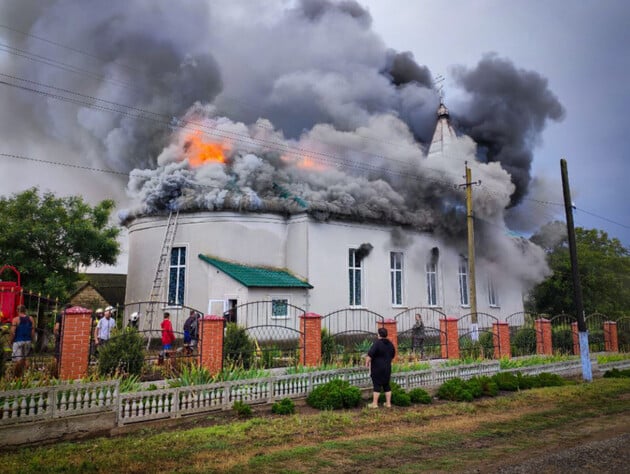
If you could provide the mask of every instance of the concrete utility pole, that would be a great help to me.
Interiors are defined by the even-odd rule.
[[[474,229],[473,203],[472,200],[472,185],[479,185],[481,181],[471,182],[471,170],[465,161],[465,174],[466,183],[460,186],[466,186],[467,229],[468,237],[468,259],[469,281],[469,287],[471,314],[471,328],[473,340],[478,340],[478,322],[477,307],[476,290],[475,267],[475,252]]]
[[[564,200],[566,217],[570,256],[572,271],[574,294],[577,316],[580,352],[583,372],[583,379],[586,381],[592,381],[591,361],[589,355],[588,333],[584,317],[583,300],[578,268],[576,245],[571,199],[566,160],[560,159]]]

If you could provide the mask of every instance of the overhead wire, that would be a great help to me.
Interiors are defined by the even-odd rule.
[[[333,166],[349,166],[367,171],[375,171],[404,176],[419,180],[427,180],[437,182],[443,185],[452,186],[450,182],[420,175],[410,175],[406,173],[371,165],[353,160],[342,159],[329,153],[293,147],[281,142],[270,141],[220,129],[212,128],[197,122],[180,120],[175,124],[171,121],[167,121],[165,116],[141,108],[133,107],[64,89],[1,73],[1,77],[6,77],[25,82],[29,84],[47,88],[76,96],[77,98],[69,97],[34,88],[8,82],[0,80],[0,84],[6,85],[53,98],[62,101],[102,111],[117,113],[135,119],[150,120],[168,128],[184,128],[199,131],[205,134],[243,142],[248,145],[268,146],[272,150],[281,151],[286,153],[309,158]],[[531,200],[540,205],[559,205],[548,201]],[[495,191],[484,189],[491,194],[500,194]],[[95,104],[94,101],[101,102],[106,105]],[[123,109],[129,109],[132,113]]]
[[[38,82],[6,74],[0,72],[0,76],[29,84],[37,88],[0,80],[0,84],[45,96],[53,99],[102,111],[106,111],[120,114],[130,118],[148,120],[170,129],[177,128],[199,131],[208,136],[215,136],[253,146],[266,147],[271,150],[310,159],[334,166],[345,166],[370,172],[385,173],[420,180],[426,180],[449,186],[451,182],[417,174],[410,175],[409,171],[415,171],[411,164],[394,160],[407,169],[395,170],[347,158],[343,158],[323,151],[312,150],[278,141],[254,137],[229,130],[209,127],[203,123],[190,120],[170,120],[167,116],[143,109],[111,101]],[[72,95],[70,96],[53,93],[40,88],[50,89]]]
[[[120,172],[112,170],[92,167],[51,160],[47,160],[34,158],[21,155],[6,153],[0,153],[0,156],[18,159],[40,163],[50,164],[55,165],[78,169],[107,173],[125,176],[129,177],[129,173]]]
[[[0,51],[4,51],[34,61],[36,61],[74,73],[82,74],[134,90],[141,90],[128,83],[117,80],[62,62],[0,43]],[[342,148],[353,151],[360,154],[372,156],[376,158],[398,162],[400,164],[406,165],[406,163],[388,156],[371,152],[364,150],[358,150],[348,146],[336,143],[324,142],[322,140],[312,139],[315,142],[324,143],[335,148]],[[44,41],[62,48],[104,61],[103,59],[91,54],[76,48],[69,47],[53,41],[47,40],[39,36],[31,35],[16,29],[0,25],[1,27]],[[389,144],[394,143],[385,140],[368,137],[352,132],[357,136],[374,141]],[[256,122],[251,125],[267,130],[270,129]],[[301,150],[307,153],[323,153],[310,150]],[[161,115],[154,112],[143,110],[143,113],[147,113],[157,115]],[[433,169],[435,172],[447,174],[444,170]],[[40,84],[41,86],[54,88],[54,86]],[[108,102],[104,100],[92,97],[91,99]],[[29,80],[21,78],[17,78],[17,80]],[[80,93],[72,92],[75,95]],[[397,144],[399,147],[404,145]],[[253,109],[250,105],[248,108]],[[231,99],[237,101],[237,99]]]
[[[315,139],[311,140],[337,148],[342,148],[357,153],[397,163],[402,169],[397,171],[344,158],[325,152],[287,145],[286,143],[269,141],[231,131],[222,130],[191,121],[184,121],[184,125],[180,126],[181,120],[174,124],[170,117],[141,108],[118,103],[104,99],[14,76],[0,73],[1,76],[54,90],[104,104],[106,106],[43,91],[3,81],[0,84],[19,88],[23,90],[45,95],[52,98],[102,111],[118,113],[131,118],[150,120],[149,116],[155,117],[161,124],[170,128],[181,128],[200,127],[202,132],[252,145],[266,146],[273,150],[298,156],[305,157],[334,166],[347,166],[362,170],[396,175],[431,181],[450,186],[451,182],[414,173],[411,177],[403,168],[415,171],[410,164],[384,155],[356,149],[345,145],[328,143]],[[69,72],[88,75],[93,78],[138,90],[129,83],[110,78],[84,69],[18,48],[0,42],[0,50],[32,61],[36,61]],[[135,71],[141,71],[117,60],[108,60],[82,50],[66,45],[1,24],[1,28],[83,55],[102,62],[108,61]],[[561,206],[563,204],[524,197],[522,200],[550,206]],[[404,146],[400,144],[372,137],[367,137],[354,132],[355,136],[391,145]],[[506,198],[506,193],[492,190],[484,186],[480,189],[485,193]],[[582,210],[586,213],[623,227],[627,226],[607,218]],[[424,167],[427,169],[445,175],[449,174],[447,171]],[[252,125],[268,130],[269,128],[256,123]],[[137,115],[131,114],[120,108],[137,112]],[[231,98],[239,103],[238,99]]]

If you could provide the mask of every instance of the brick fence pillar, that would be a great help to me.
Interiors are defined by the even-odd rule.
[[[535,321],[536,341],[536,353],[539,355],[553,355],[552,336],[552,331],[551,324],[550,320],[542,318]]]
[[[604,331],[605,351],[610,352],[619,352],[618,341],[617,323],[613,321],[604,321]]]
[[[223,356],[224,328],[225,320],[223,317],[214,315],[207,315],[199,319],[199,364],[206,369],[213,375],[220,373],[223,367]]]
[[[380,322],[379,327],[383,327],[387,330],[388,334],[388,338],[394,346],[396,353],[396,357],[395,355],[394,362],[398,357],[398,348],[397,325],[397,321],[394,319],[386,319],[381,323]]]
[[[321,342],[321,324],[322,316],[315,313],[306,313],[300,316],[300,365],[315,367],[321,364],[322,347]]]
[[[459,348],[459,335],[457,326],[458,320],[455,318],[446,318],[444,319],[440,319],[440,333],[441,355],[442,358],[455,359],[459,359],[460,355]]]
[[[507,322],[497,322],[493,324],[493,327],[494,358],[497,359],[504,357],[510,358],[511,356],[510,337],[509,326]]]
[[[578,328],[578,323],[574,321],[571,325],[573,341],[573,354],[576,355],[580,355],[579,333]]]
[[[88,375],[89,353],[92,328],[92,311],[82,307],[76,306],[66,310],[62,318],[60,344],[59,369],[59,377],[63,380],[73,380],[83,378]]]

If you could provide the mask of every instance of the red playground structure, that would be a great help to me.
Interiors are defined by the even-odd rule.
[[[7,270],[11,270],[15,273],[16,281],[0,281],[0,324],[9,324],[17,314],[17,307],[21,304],[23,304],[23,290],[21,286],[21,277],[19,271],[14,267],[10,265],[5,265],[0,268],[0,277]]]

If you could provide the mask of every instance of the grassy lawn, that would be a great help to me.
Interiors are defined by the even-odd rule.
[[[316,412],[299,406],[297,415],[272,417],[267,407],[256,409],[253,418],[245,420],[215,415],[198,420],[195,428],[186,420],[187,429],[161,431],[149,429],[129,435],[15,450],[0,453],[0,472],[104,472],[111,473],[196,472],[273,473],[308,472],[375,472],[464,471],[502,463],[507,459],[520,460],[525,456],[559,444],[566,446],[577,444],[583,439],[615,429],[620,432],[630,432],[630,379],[598,379],[591,383],[530,390],[469,403],[440,403],[402,408],[360,409],[335,412]]]

